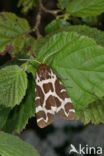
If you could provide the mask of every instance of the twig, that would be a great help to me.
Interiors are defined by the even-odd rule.
[[[42,0],[39,0],[39,5],[38,12],[36,18],[36,23],[33,29],[31,30],[34,31],[36,33],[37,37],[37,38],[41,38],[42,36],[40,32],[39,27],[41,23],[42,13],[42,11],[48,13],[52,14],[53,16],[57,16],[57,14],[61,11],[59,10],[50,10],[44,7],[43,2],[42,4]]]
[[[41,16],[42,18],[41,11],[42,11],[40,5],[40,0],[39,3],[39,7],[38,12],[36,18],[36,23],[33,29],[31,30],[35,32],[36,32],[37,38],[41,38],[42,36],[39,30],[39,28],[41,21]]]
[[[61,11],[59,10],[50,10],[44,7],[43,3],[40,1],[40,6],[41,8],[44,12],[52,14],[54,16],[55,16]]]

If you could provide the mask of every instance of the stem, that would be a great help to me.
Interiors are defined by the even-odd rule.
[[[28,59],[19,59],[17,60],[24,61],[28,61],[32,62],[33,61],[39,64],[41,64],[41,62],[39,62],[39,61],[35,59],[36,60]]]
[[[31,30],[36,33],[37,37],[37,38],[41,38],[42,36],[40,32],[39,27],[41,23],[42,15],[42,11],[46,13],[49,13],[56,17],[57,15],[60,11],[61,10],[50,10],[44,7],[43,2],[42,4],[42,0],[39,0],[38,11],[36,18],[36,22],[34,28]]]
[[[52,14],[54,16],[55,16],[61,11],[59,10],[50,10],[44,7],[43,3],[41,2],[40,1],[40,6],[41,8],[44,12]]]
[[[39,0],[39,5],[38,12],[36,18],[36,23],[33,29],[31,30],[35,32],[36,32],[37,38],[41,38],[42,36],[39,30],[39,28],[41,21],[42,15],[42,11],[40,6],[42,5],[40,5],[41,3]]]

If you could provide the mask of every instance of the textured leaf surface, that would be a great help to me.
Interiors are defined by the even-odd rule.
[[[6,122],[8,117],[9,111],[10,113],[10,108],[6,108],[2,106],[0,106],[0,129],[2,129]]]
[[[97,101],[92,103],[85,109],[80,110],[76,110],[77,114],[78,121],[79,120],[81,121],[85,124],[87,124],[91,122],[91,123],[96,124],[104,123],[104,98],[98,100]]]
[[[64,9],[68,6],[71,1],[72,0],[58,0],[58,7],[62,9]]]
[[[84,35],[94,39],[97,43],[98,44],[102,46],[104,46],[104,32],[99,30],[95,28],[93,28],[83,25],[78,25],[74,26],[70,26],[66,28],[66,31],[75,32],[79,33],[80,35]]]
[[[60,4],[59,2],[59,4],[62,9],[63,4],[64,4],[64,8],[66,8],[66,10],[69,14],[70,15],[82,17],[95,16],[101,14],[103,11],[104,13],[104,0],[71,0],[70,2],[70,0],[65,3],[62,2],[64,1],[62,0],[61,1],[59,0]]]
[[[8,107],[14,107],[16,105],[20,104],[20,103],[24,96],[26,92],[27,86],[27,78],[26,74],[21,68],[16,65],[12,66],[8,66],[4,68],[3,67],[0,71],[0,105],[4,105]]]
[[[33,8],[38,0],[30,0],[32,1],[28,0],[19,0],[18,7],[21,7],[22,5],[22,11],[23,13],[27,13],[29,10]]]
[[[28,156],[30,156],[30,152],[31,154],[31,156],[35,156],[39,156],[38,152],[30,145],[21,140],[17,137],[6,133],[0,132],[0,155],[3,156],[25,156],[23,155]]]
[[[63,28],[68,25],[70,24],[65,20],[63,19],[56,19],[54,20],[50,23],[49,23],[45,29],[46,32],[48,33],[52,32],[50,33],[54,32],[53,33],[58,30]]]
[[[67,26],[66,24],[65,27],[62,28],[61,26],[57,27],[55,25],[55,31],[54,29],[54,25],[51,25],[51,22],[46,28],[46,32],[51,33],[51,35],[58,33],[61,31],[62,33],[62,31],[71,32],[76,32],[81,35],[87,36],[94,39],[97,43],[98,44],[102,46],[104,46],[104,32],[100,30],[98,30],[98,29],[93,27],[92,29],[91,27],[84,25],[72,25],[74,26],[71,25]],[[61,24],[60,22],[59,24]]]
[[[34,91],[35,93],[35,85],[33,79],[29,77],[30,81],[29,80],[29,85],[27,90],[27,94],[26,95],[19,106],[17,106],[12,110],[11,111],[9,114],[7,121],[3,129],[4,130],[7,132],[13,132],[13,131],[18,133],[25,128],[26,124],[28,123],[28,119],[32,117],[33,116],[35,116],[35,105],[34,103],[35,95]]]
[[[98,16],[90,16],[86,17],[83,17],[82,19],[85,24],[94,28],[96,25],[96,28],[99,24],[99,20]]]
[[[77,106],[79,108],[81,108],[85,106],[99,98],[104,96],[104,48],[97,46],[95,41],[87,37],[83,36],[79,36],[78,34],[69,32],[64,32],[55,35],[52,37],[50,39],[42,48],[40,52],[38,57],[41,61],[44,57],[43,62],[50,63],[50,60],[52,65],[52,66],[56,72],[60,77],[65,85],[74,102]]]
[[[28,22],[24,19],[18,17],[14,14],[12,13],[2,12],[4,13],[0,13],[0,51],[1,53],[5,50],[7,46],[11,46],[13,47],[13,51],[19,51],[24,47],[26,39],[28,39],[28,33],[30,30],[30,28]]]

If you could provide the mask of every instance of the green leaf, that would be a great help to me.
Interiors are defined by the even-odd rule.
[[[73,101],[77,106],[79,108],[86,106],[97,99],[103,97],[104,95],[104,48],[97,46],[96,42],[93,40],[87,37],[78,35],[77,33],[72,32],[63,32],[57,34],[50,38],[44,46],[43,46],[38,54],[38,58],[44,63],[51,63],[51,65],[54,69],[55,70],[57,75],[59,75],[65,86]]]
[[[21,7],[22,5],[22,12],[25,13],[26,13],[35,6],[38,0],[30,0],[32,1],[28,0],[19,0],[18,5],[18,7]]]
[[[83,109],[80,110],[76,109],[77,117],[77,119],[81,121],[85,124],[87,124],[91,122],[91,123],[96,124],[104,123],[104,98],[103,98],[101,99],[100,99],[90,104],[87,108]]]
[[[83,35],[91,38],[95,40],[97,44],[98,44],[104,47],[104,32],[100,30],[97,30],[99,29],[92,27],[94,28],[84,25],[69,25],[71,26],[67,26],[64,28],[57,29],[57,31],[56,32],[52,32],[50,36],[48,36],[47,36],[45,41],[44,44],[42,45],[44,45],[46,41],[47,43],[47,39],[48,41],[50,37],[51,36],[55,34],[63,31],[70,32],[76,32],[80,35]],[[37,44],[39,44],[38,42]]]
[[[31,156],[35,156],[39,156],[38,152],[33,148],[30,144],[26,143],[17,137],[3,132],[0,132],[0,155],[3,156],[25,156],[23,155],[28,156],[30,156],[30,152],[31,154]]]
[[[36,71],[36,67],[35,66],[36,62],[34,60],[30,62],[28,61],[22,64],[22,68],[28,73],[30,73],[34,76],[32,77],[36,76],[34,74]]]
[[[19,105],[24,96],[26,92],[27,86],[27,78],[26,74],[21,68],[16,65],[12,66],[8,66],[4,68],[3,67],[0,71],[0,105],[3,105],[7,107],[14,107],[15,105]]]
[[[60,32],[64,31],[69,32],[76,32],[80,35],[88,36],[89,37],[95,40],[97,43],[98,44],[104,47],[104,32],[96,28],[87,26],[88,25],[71,25],[67,26],[67,24],[64,28],[60,28],[60,30],[58,27],[57,31],[51,31],[51,29],[49,30],[51,33],[49,37],[49,35],[46,36],[46,38],[45,42],[47,42],[48,39],[49,41],[50,36],[52,36],[53,35]],[[39,42],[36,44],[39,44],[40,40]],[[43,46],[45,44],[44,42]],[[51,23],[50,24],[51,26]]]
[[[88,17],[83,17],[82,19],[85,24],[89,26],[95,27],[96,25],[96,28],[99,24],[99,20],[98,16],[90,16]]]
[[[63,19],[56,19],[54,20],[46,26],[45,31],[48,33],[52,32],[50,33],[57,31],[59,29],[61,29],[70,24],[65,20]]]
[[[77,32],[78,34],[87,36],[94,39],[97,43],[98,44],[102,46],[104,46],[104,32],[99,30],[96,28],[92,28],[85,25],[77,25],[75,26],[71,26],[67,27],[66,31],[73,32]]]
[[[6,108],[2,106],[0,106],[0,129],[2,129],[6,122],[8,117],[9,111],[10,113],[10,108]]]
[[[69,14],[75,16],[81,17],[96,16],[104,12],[104,0],[79,0],[75,1],[77,0],[71,0],[73,1],[69,1],[69,6],[67,3],[66,9]]]
[[[13,47],[13,52],[17,52],[21,50],[25,45],[26,39],[27,41],[29,37],[28,33],[30,32],[30,28],[28,22],[24,19],[17,17],[15,14],[11,13],[3,12],[1,13],[0,14],[0,37],[1,35],[0,40],[0,53],[4,52],[4,50],[5,50],[7,46],[9,46]]]
[[[57,54],[58,53],[63,52],[64,49],[62,49],[66,46],[70,47],[69,46],[69,42],[73,41],[75,39],[77,40],[79,37],[80,36],[76,34],[78,33],[72,32],[65,32],[63,31],[62,33],[58,32],[59,33],[55,34],[52,36],[48,38],[46,38],[48,39],[44,41],[46,42],[42,42],[45,44],[42,44],[41,48],[37,55],[39,61],[40,60],[42,62],[43,62],[49,58],[51,59],[51,56],[53,56]],[[96,45],[95,41],[93,41],[93,44]],[[68,28],[70,28],[69,26]],[[53,58],[52,59],[53,61]]]
[[[62,9],[68,8],[67,7],[70,3],[72,0],[58,0],[58,7]]]
[[[35,101],[34,103],[35,95],[35,85],[34,81],[30,76],[29,79],[30,80],[29,83],[26,95],[19,106],[14,107],[13,111],[12,109],[11,112],[9,114],[8,119],[3,129],[4,131],[9,132],[13,132],[13,131],[17,133],[20,133],[21,130],[23,130],[28,122],[28,119],[32,117],[33,116],[35,116]]]

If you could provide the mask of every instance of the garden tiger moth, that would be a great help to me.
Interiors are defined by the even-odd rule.
[[[65,88],[63,86],[61,82],[54,73],[52,69],[50,68],[45,64],[40,64],[36,74],[36,96],[35,100],[36,104],[36,115],[37,123],[40,128],[43,128],[50,124],[54,120],[54,116],[57,115],[58,115],[68,120],[68,119],[71,120],[75,119],[75,110],[74,110],[72,102],[70,98],[69,98]]]

